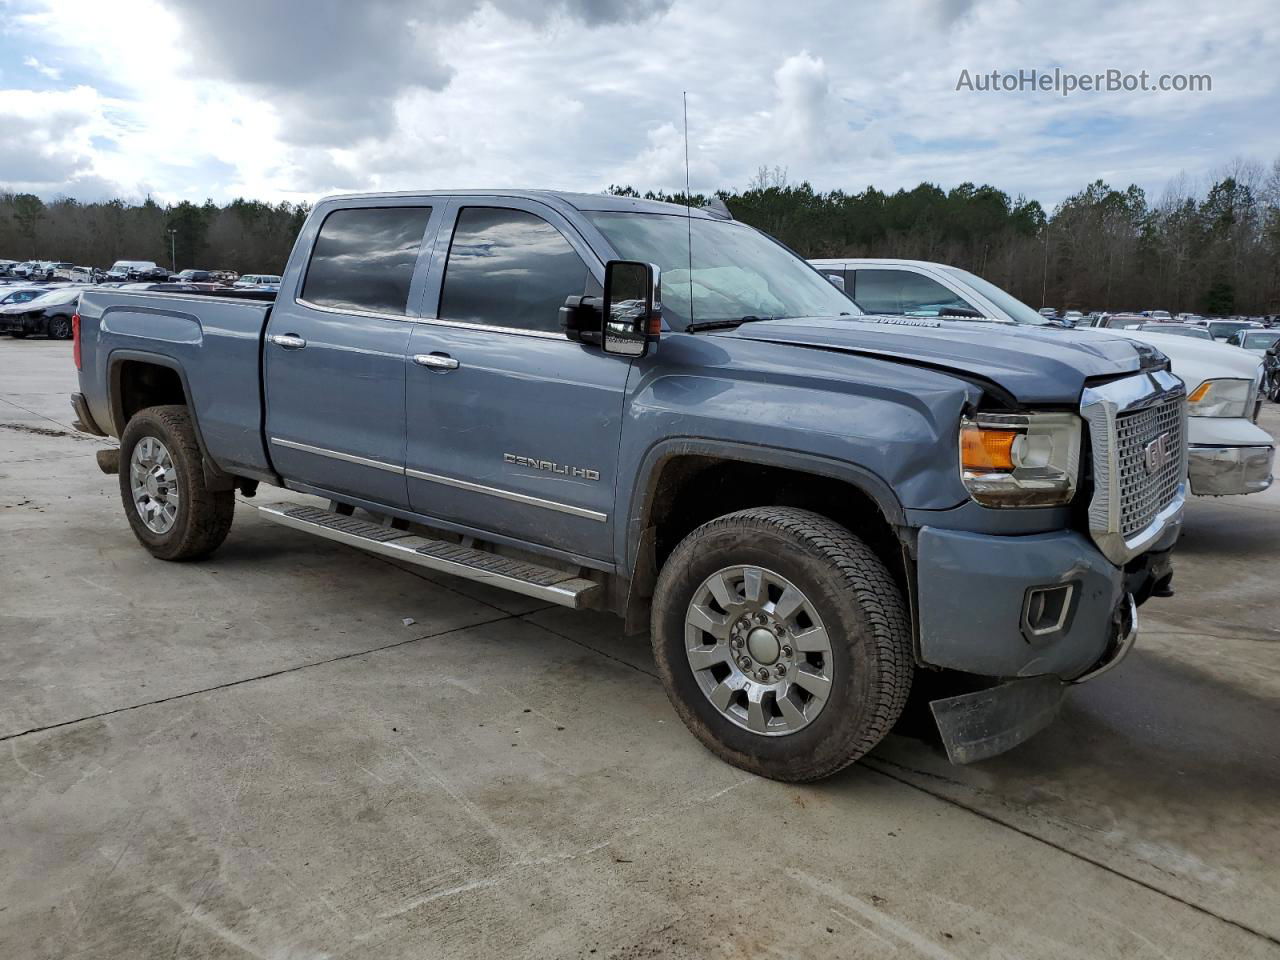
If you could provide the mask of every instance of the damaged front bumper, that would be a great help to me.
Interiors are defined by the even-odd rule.
[[[1007,681],[976,691],[931,701],[930,706],[949,761],[958,764],[974,763],[1008,751],[1042,730],[1054,721],[1069,686],[1097,678],[1112,669],[1125,659],[1135,643],[1138,632],[1137,606],[1131,593],[1114,612],[1110,643],[1102,658],[1090,670],[1071,681],[1064,681],[1055,676],[1039,676]]]
[[[1181,529],[1181,517],[1169,522],[1146,551],[1119,567],[1108,560],[1091,540],[1069,529],[1035,535],[1001,536],[923,527],[917,539],[916,583],[919,663],[943,671],[939,679],[964,691],[931,701],[931,710],[952,762],[969,763],[996,755],[1028,739],[1053,721],[1066,690],[1074,683],[1090,681],[1116,666],[1126,657],[1137,636],[1137,607],[1153,596],[1171,596],[1172,549]]]

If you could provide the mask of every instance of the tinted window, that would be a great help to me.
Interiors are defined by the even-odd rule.
[[[339,309],[405,315],[410,284],[423,235],[431,211],[429,207],[387,207],[381,208],[336,210],[327,216],[317,237],[307,272],[302,298],[315,304]],[[259,283],[266,278],[250,275],[241,279]]]
[[[919,316],[939,316],[946,310],[959,312],[963,315],[973,316],[981,313],[947,287],[925,276],[904,270],[858,269],[855,284],[850,294],[862,309],[868,313]]]
[[[1248,327],[1250,325],[1242,322],[1231,322],[1209,322],[1208,328],[1212,336],[1216,339],[1225,339],[1237,332]]]
[[[462,322],[541,331],[559,332],[559,310],[567,297],[587,293],[588,268],[564,236],[552,225],[532,214],[517,210],[473,207],[460,211],[450,248],[441,298],[440,318]]]

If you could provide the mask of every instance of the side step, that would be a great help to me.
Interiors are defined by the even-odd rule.
[[[277,502],[257,507],[264,519],[388,557],[394,557],[415,565],[498,587],[570,608],[583,608],[600,584],[558,570],[419,535],[314,507]]]

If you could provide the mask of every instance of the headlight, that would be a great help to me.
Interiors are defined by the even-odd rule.
[[[1247,415],[1253,390],[1253,382],[1245,379],[1218,379],[1205,381],[1188,396],[1188,416],[1240,418]]]
[[[1076,489],[1080,456],[1081,426],[1079,417],[1069,413],[1036,413],[1024,415],[981,414],[962,420],[960,432],[960,460],[962,479],[972,498],[980,504],[997,507],[1031,507],[1069,504]]]

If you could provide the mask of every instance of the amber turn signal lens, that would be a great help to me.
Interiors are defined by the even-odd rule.
[[[1015,467],[1012,456],[1012,447],[1018,435],[1017,431],[987,429],[969,426],[961,429],[961,456],[963,470],[970,471],[1011,470]]]
[[[1211,385],[1211,381],[1204,381],[1188,398],[1188,402],[1193,404],[1199,402],[1209,392]]]

